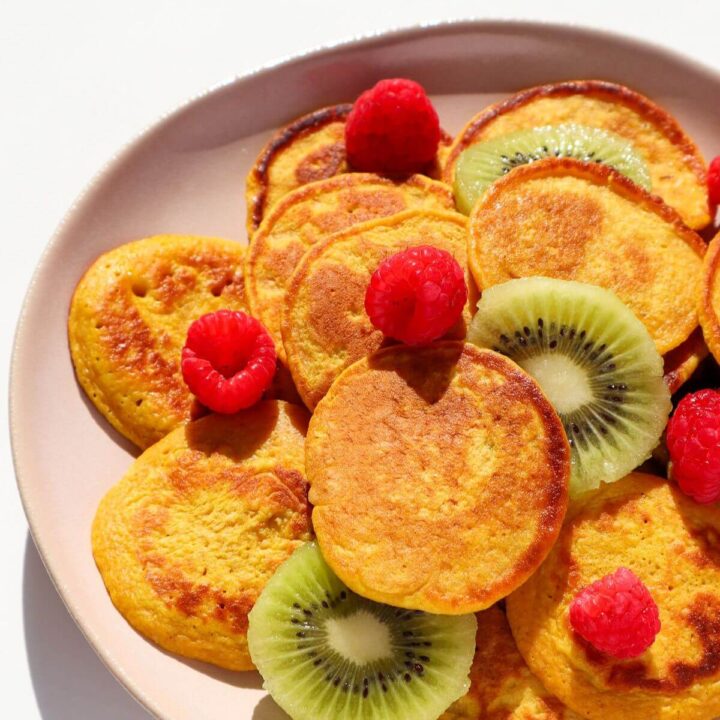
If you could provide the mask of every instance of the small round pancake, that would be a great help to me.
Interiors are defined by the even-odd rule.
[[[699,149],[674,118],[652,101],[626,87],[607,82],[591,80],[564,82],[530,88],[482,111],[471,120],[454,141],[444,167],[443,178],[449,184],[453,184],[455,167],[460,153],[471,145],[517,131],[545,125],[556,125],[570,122],[605,129],[631,141],[647,162],[651,174],[652,191],[675,209],[692,229],[704,228],[711,221],[706,185],[706,165]]]
[[[396,345],[356,362],[337,379],[312,416],[306,442],[306,468],[313,511],[313,524],[323,555],[337,575],[358,594],[389,605],[443,614],[462,614],[487,608],[521,584],[538,567],[554,543],[565,515],[570,467],[569,447],[560,420],[536,383],[513,362],[499,354],[464,343],[444,341],[419,348]]]
[[[463,268],[467,268],[466,255],[467,218],[457,213],[426,210],[409,210],[402,213],[356,225],[329,237],[309,250],[297,267],[287,290],[282,333],[288,364],[300,396],[310,409],[314,408],[340,372],[358,359],[379,349],[386,341],[382,333],[373,327],[364,309],[365,292],[372,274],[381,262],[389,256],[413,246],[431,245],[450,252]],[[455,339],[464,338],[477,301],[477,295],[468,272],[465,273],[470,295],[463,316],[447,337]]]
[[[579,716],[569,710],[556,698],[550,694],[532,674],[517,649],[504,613],[497,605],[477,614],[476,651],[470,673],[471,686],[467,694],[454,703],[438,720],[580,720]]]
[[[373,174],[349,173],[305,185],[285,195],[272,209],[253,236],[246,256],[245,271],[247,297],[253,315],[262,321],[276,341],[278,356],[285,362],[281,331],[285,289],[295,268],[308,248],[333,233],[359,223],[394,214],[410,208],[424,208],[442,210],[455,210],[452,192],[448,186],[421,175],[414,175],[402,182],[396,182]]]
[[[696,328],[686,341],[664,356],[664,379],[672,395],[676,392],[690,379],[701,363],[708,356],[709,352],[700,328]]]
[[[274,570],[301,544],[310,539],[309,512],[304,475],[303,443],[308,417],[303,407],[267,400],[234,416],[211,415],[178,428],[145,452],[133,464],[125,477],[108,492],[99,505],[92,528],[93,554],[114,605],[135,629],[167,650],[234,670],[252,669],[246,638],[249,611]]]
[[[699,316],[705,340],[716,361],[720,364],[720,232],[710,243],[704,262],[702,287],[699,308]]]
[[[571,510],[555,546],[541,568],[507,600],[508,619],[522,655],[545,686],[568,706],[589,720],[624,720],[631,718],[662,720],[711,720],[720,714],[720,506],[702,506],[680,492],[674,484],[656,476],[634,473],[617,483],[606,485],[588,497],[587,502]],[[637,659],[618,660],[601,653],[573,633],[568,620],[568,607],[579,590],[619,568],[628,567],[645,583],[659,608],[662,627],[652,646]]]
[[[475,206],[471,215],[468,259],[475,279],[482,289],[520,277],[541,276],[585,282],[612,290],[644,323],[662,355],[686,340],[698,325],[697,308],[705,244],[697,234],[684,225],[674,210],[607,166],[586,164],[571,160],[550,159],[519,167],[494,184]]]
[[[222,308],[246,310],[243,275],[245,247],[234,241],[194,236],[160,235],[125,244],[100,256],[82,278],[75,291],[71,305],[68,326],[70,349],[78,381],[97,408],[118,431],[142,448],[147,447],[190,418],[193,410],[193,397],[182,379],[179,360],[189,324],[202,315]]]
[[[344,140],[345,120],[352,107],[349,103],[319,109],[297,119],[277,131],[262,150],[246,179],[247,229],[249,238],[259,226],[265,215],[282,196],[301,185],[336,175],[347,171]]]
[[[346,119],[352,107],[349,103],[319,109],[299,118],[277,131],[260,153],[248,175],[246,183],[247,227],[248,237],[251,238],[267,214],[279,199],[289,192],[303,185],[350,171],[346,159],[344,132]],[[424,174],[437,179],[453,138],[441,130],[441,138],[436,161],[422,172]]]

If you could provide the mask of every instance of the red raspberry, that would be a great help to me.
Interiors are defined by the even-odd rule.
[[[189,388],[202,404],[218,413],[231,414],[255,404],[271,383],[276,367],[276,354],[274,344],[262,323],[240,311],[220,310],[202,316],[190,325],[185,346],[182,351],[181,369],[183,377]]]
[[[444,335],[459,319],[467,298],[467,289],[462,268],[449,252],[429,246],[418,246],[396,254],[383,261],[372,276],[366,292],[365,308],[374,326],[390,337],[412,345],[428,343]]]
[[[712,208],[716,208],[720,203],[720,156],[716,156],[710,163],[708,171],[708,191],[710,204]]]
[[[571,603],[569,611],[571,626],[576,633],[600,651],[620,659],[637,657],[650,647],[660,629],[660,624],[658,608],[648,590],[632,571],[623,567],[604,577],[580,591]]]
[[[422,86],[413,81],[405,79],[387,79],[381,81],[358,97],[346,121],[345,138],[347,157],[351,166],[357,170],[381,173],[408,173],[420,171],[435,160],[440,138],[440,129],[438,115]]]
[[[668,424],[666,440],[671,460],[671,475],[685,493],[700,503],[712,503],[720,501],[720,391],[706,389],[686,396],[681,400]]]

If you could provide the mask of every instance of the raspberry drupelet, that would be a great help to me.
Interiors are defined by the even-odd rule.
[[[358,97],[347,119],[345,127],[345,142],[348,161],[354,169],[369,172],[399,174],[418,172],[429,166],[435,159],[441,135],[438,115],[421,85],[408,79],[387,79],[381,81]]]
[[[579,592],[571,603],[569,611],[570,623],[574,631],[598,650],[619,659],[638,657],[651,646],[660,628],[658,608],[647,588],[631,570],[621,567],[616,571],[591,584]]]
[[[443,336],[459,320],[467,298],[467,288],[462,268],[449,252],[430,246],[418,246],[396,254],[386,259],[373,274],[366,292],[365,308],[373,325],[387,336],[411,345],[425,344]]]
[[[232,414],[256,404],[271,383],[276,369],[276,353],[274,343],[263,325],[254,318],[240,311],[220,310],[202,316],[191,324],[182,353],[181,366],[182,375],[190,390],[203,405],[218,413]]]

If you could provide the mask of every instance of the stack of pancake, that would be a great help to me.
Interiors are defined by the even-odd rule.
[[[295,548],[316,534],[329,564],[355,591],[380,602],[441,613],[478,612],[479,627],[470,693],[449,709],[442,719],[639,718],[709,720],[720,714],[720,509],[698,507],[661,478],[635,474],[567,508],[568,444],[556,415],[536,386],[509,359],[462,343],[481,290],[512,278],[539,275],[590,282],[613,290],[643,320],[665,361],[666,381],[675,393],[711,352],[720,363],[720,235],[707,247],[696,231],[710,225],[704,160],[674,118],[638,93],[610,83],[586,81],[531,88],[477,114],[451,143],[447,137],[427,173],[399,178],[352,172],[345,160],[343,132],[350,105],[328,107],[297,119],[272,137],[246,179],[248,245],[216,238],[164,235],[133,241],[101,256],[80,280],[68,317],[70,348],[79,384],[114,428],[144,451],[102,501],[93,526],[93,553],[113,603],[134,627],[165,649],[235,670],[252,669],[246,641],[247,616],[266,581]],[[248,311],[263,322],[276,343],[279,365],[275,383],[262,403],[231,418],[209,414],[192,399],[178,367],[188,325],[198,316],[222,308]],[[469,295],[463,317],[442,341],[422,350],[396,346],[373,327],[364,311],[365,288],[381,261],[406,247],[426,244],[448,250],[465,269]],[[653,195],[606,167],[569,160],[543,160],[514,170],[493,185],[467,217],[457,212],[452,187],[458,156],[476,143],[518,130],[570,121],[609,130],[633,143],[648,163]],[[623,564],[633,567],[658,602],[663,630],[651,650],[633,662],[602,657],[573,635],[565,615],[576,590]],[[412,485],[397,486],[398,472],[414,479]]]

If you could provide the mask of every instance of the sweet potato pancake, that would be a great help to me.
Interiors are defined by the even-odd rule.
[[[373,174],[349,173],[306,185],[284,196],[273,208],[252,238],[245,262],[246,291],[252,314],[262,321],[276,341],[279,358],[285,360],[281,334],[282,314],[286,287],[296,266],[309,247],[333,233],[359,223],[400,212],[409,208],[424,208],[442,210],[454,210],[454,201],[450,187],[421,175],[414,175],[403,182],[395,182]]]
[[[587,502],[570,511],[554,549],[538,571],[507,600],[508,619],[519,648],[531,669],[549,690],[579,714],[591,720],[626,720],[630,718],[661,720],[711,720],[720,714],[720,506],[698,505],[667,480],[635,472],[616,484],[606,485],[588,497]],[[617,660],[596,650],[573,633],[568,620],[568,607],[578,591],[620,567],[627,567],[644,582],[659,607],[661,629],[652,646],[637,659]]]
[[[234,416],[211,415],[176,429],[139,457],[122,480],[109,491],[98,508],[92,531],[93,554],[113,603],[135,629],[167,650],[234,670],[253,669],[247,647],[248,614],[263,587],[278,566],[310,536],[303,451],[307,414],[304,408],[268,400]]]
[[[285,127],[278,130],[261,152],[248,175],[246,184],[247,230],[250,238],[273,206],[283,195],[303,185],[350,171],[346,159],[344,134],[346,118],[352,107],[349,103],[320,109],[297,119]],[[442,130],[437,161],[422,173],[434,178],[440,177],[440,168],[445,160],[452,138]]]
[[[557,537],[566,509],[570,464],[569,448],[560,420],[537,384],[514,363],[502,355],[467,344],[445,341],[418,348],[396,345],[352,364],[335,382],[312,416],[306,442],[306,466],[315,531],[324,557],[339,577],[358,594],[391,605],[443,614],[461,614],[487,608],[526,580],[543,560]]]
[[[285,194],[304,184],[333,176],[347,171],[344,138],[345,120],[351,109],[351,104],[341,104],[320,109],[299,118],[277,131],[260,153],[246,179],[247,230],[250,238],[272,206]]]
[[[577,161],[550,159],[517,168],[493,185],[476,205],[471,216],[468,258],[472,272],[479,286],[485,288],[519,277],[538,276],[575,280],[601,286],[615,292],[646,326],[662,355],[686,341],[698,324],[697,309],[705,244],[697,234],[684,225],[674,210],[606,166],[584,164]]]
[[[497,605],[477,614],[476,652],[470,674],[471,686],[466,696],[456,701],[438,720],[580,720],[579,716],[569,710],[545,689],[530,671],[517,649],[504,613]]]
[[[298,390],[304,402],[312,409],[325,394],[333,381],[342,370],[360,358],[377,350],[385,342],[382,333],[373,327],[364,309],[365,292],[373,272],[386,257],[413,246],[431,245],[450,252],[462,267],[466,267],[466,218],[458,213],[426,210],[410,210],[385,218],[356,225],[331,236],[308,251],[295,272],[288,287],[283,323],[283,340],[289,367]],[[464,338],[477,298],[468,273],[467,279],[470,290],[467,306],[459,323],[448,335],[453,338]]]
[[[716,360],[720,363],[720,233],[711,241],[704,263],[703,280],[699,310],[700,319],[706,343]]]
[[[118,431],[142,448],[149,446],[192,415],[193,398],[182,379],[179,361],[188,326],[201,315],[223,308],[234,310],[245,309],[243,270],[245,247],[234,241],[192,236],[161,235],[125,244],[102,255],[85,274],[76,288],[71,305],[68,326],[70,349],[78,381],[97,408]]]
[[[647,162],[650,172],[653,193],[675,208],[689,226],[696,229],[704,227],[711,221],[706,185],[706,165],[698,148],[673,117],[647,98],[625,87],[611,83],[591,80],[558,83],[530,88],[484,110],[471,119],[455,140],[450,150],[443,172],[444,180],[452,185],[457,158],[468,146],[513,132],[534,127],[572,122],[610,131],[630,141]]]

